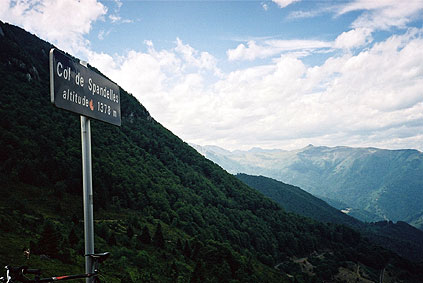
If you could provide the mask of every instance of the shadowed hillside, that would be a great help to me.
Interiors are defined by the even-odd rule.
[[[325,202],[319,199],[297,187],[293,186],[262,176],[254,176],[243,174],[237,174],[236,177],[251,187],[257,190],[275,201],[288,211],[317,220],[324,223],[328,222],[338,224],[346,225],[357,230],[377,244],[394,251],[403,256],[412,260],[423,261],[423,231],[420,230],[404,222],[399,221],[396,223],[384,221],[373,223],[364,223],[351,217],[332,207]]]

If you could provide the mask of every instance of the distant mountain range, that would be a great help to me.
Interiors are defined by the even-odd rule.
[[[423,221],[423,153],[416,150],[389,150],[373,148],[327,147],[310,145],[302,149],[289,151],[279,150],[267,150],[256,148],[246,151],[230,151],[214,146],[201,146],[193,145],[199,152],[231,173],[242,173],[267,176],[283,182],[297,186],[323,199],[333,206],[361,220],[369,222],[382,220],[405,221],[421,229]]]

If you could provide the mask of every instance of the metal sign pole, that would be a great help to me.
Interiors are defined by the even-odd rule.
[[[85,249],[85,255],[94,253],[94,229],[92,175],[91,146],[91,141],[90,118],[96,119],[117,126],[121,126],[120,89],[117,85],[98,73],[88,68],[87,62],[77,60],[52,47],[49,54],[50,84],[50,95],[51,101],[56,107],[70,111],[81,115],[82,170],[83,178],[84,231]],[[92,258],[85,256],[85,267],[86,273],[94,273],[94,268]],[[93,280],[89,277],[85,283],[91,283]]]
[[[83,186],[84,221],[85,252],[85,254],[94,254],[94,232],[93,209],[93,201],[92,178],[91,144],[91,140],[90,119],[82,115],[81,116],[81,131],[82,153]],[[86,273],[93,273],[93,266],[92,259],[86,255],[85,260],[85,269]],[[92,283],[92,278],[87,278],[85,283]]]

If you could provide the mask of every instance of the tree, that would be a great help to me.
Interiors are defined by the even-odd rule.
[[[183,252],[184,255],[187,259],[191,257],[191,250],[188,240],[186,240],[185,243],[184,247]]]
[[[153,237],[153,241],[154,245],[155,245],[160,248],[164,248],[164,239],[162,231],[162,228],[160,222],[157,225],[155,233]]]
[[[113,234],[112,232],[108,240],[107,241],[108,244],[112,246],[114,246],[118,243],[117,242],[114,232]]]
[[[69,243],[71,247],[75,247],[75,246],[79,241],[79,240],[76,234],[74,227],[73,226],[68,236]]]
[[[138,237],[139,241],[140,242],[144,244],[149,244],[151,243],[151,239],[150,232],[147,226],[144,226],[144,227],[140,236]]]
[[[129,224],[127,229],[126,233],[129,239],[131,239],[133,237],[134,233],[134,231],[131,224]]]
[[[182,243],[180,239],[181,238],[178,238],[176,246],[179,251],[182,251],[183,249]]]
[[[195,260],[199,257],[200,251],[203,247],[203,245],[200,241],[196,240],[193,245],[192,250],[191,257],[194,261]]]
[[[59,253],[59,248],[61,244],[61,235],[57,229],[56,228],[53,222],[47,220],[44,225],[43,230],[41,234],[41,236],[38,242],[38,246],[37,249],[39,253],[45,254],[51,257],[56,258],[58,257]]]
[[[197,282],[203,282],[205,277],[203,264],[201,260],[196,263],[194,271],[192,272],[190,282],[194,283]]]
[[[129,283],[134,282],[132,279],[132,278],[129,272],[125,271],[121,277],[120,280],[121,278],[121,282],[125,282]]]
[[[175,281],[175,280],[178,276],[179,274],[177,266],[175,262],[176,261],[173,261],[171,266],[170,269],[171,273],[170,271],[172,279]]]

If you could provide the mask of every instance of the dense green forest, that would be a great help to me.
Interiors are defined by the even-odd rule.
[[[297,187],[277,181],[273,179],[262,176],[255,176],[244,174],[238,174],[235,176],[246,184],[262,193],[275,201],[288,211],[317,220],[324,223],[328,222],[338,224],[345,225],[358,231],[364,236],[370,239],[372,242],[394,251],[404,257],[414,261],[423,262],[423,231],[420,230],[404,222],[398,221],[396,224],[391,221],[382,221],[369,223],[365,223],[351,217],[332,207],[325,202]]]
[[[357,232],[345,226],[323,223],[284,211],[277,203],[262,195],[199,154],[191,147],[154,120],[143,106],[130,94],[121,89],[122,127],[118,127],[95,121],[91,122],[96,251],[110,251],[112,255],[101,267],[105,282],[321,282],[329,279],[341,281],[339,270],[356,270],[359,265],[367,278],[376,281],[383,269],[393,278],[407,282],[418,282],[423,275],[421,266],[406,260],[389,251],[372,244]],[[78,116],[55,108],[49,101],[48,53],[52,45],[19,28],[0,22],[0,197],[0,264],[25,264],[58,274],[77,272],[83,270],[83,236],[80,123]],[[298,258],[307,258],[313,268],[305,270]],[[32,252],[30,259],[24,258],[22,250],[29,247]]]

